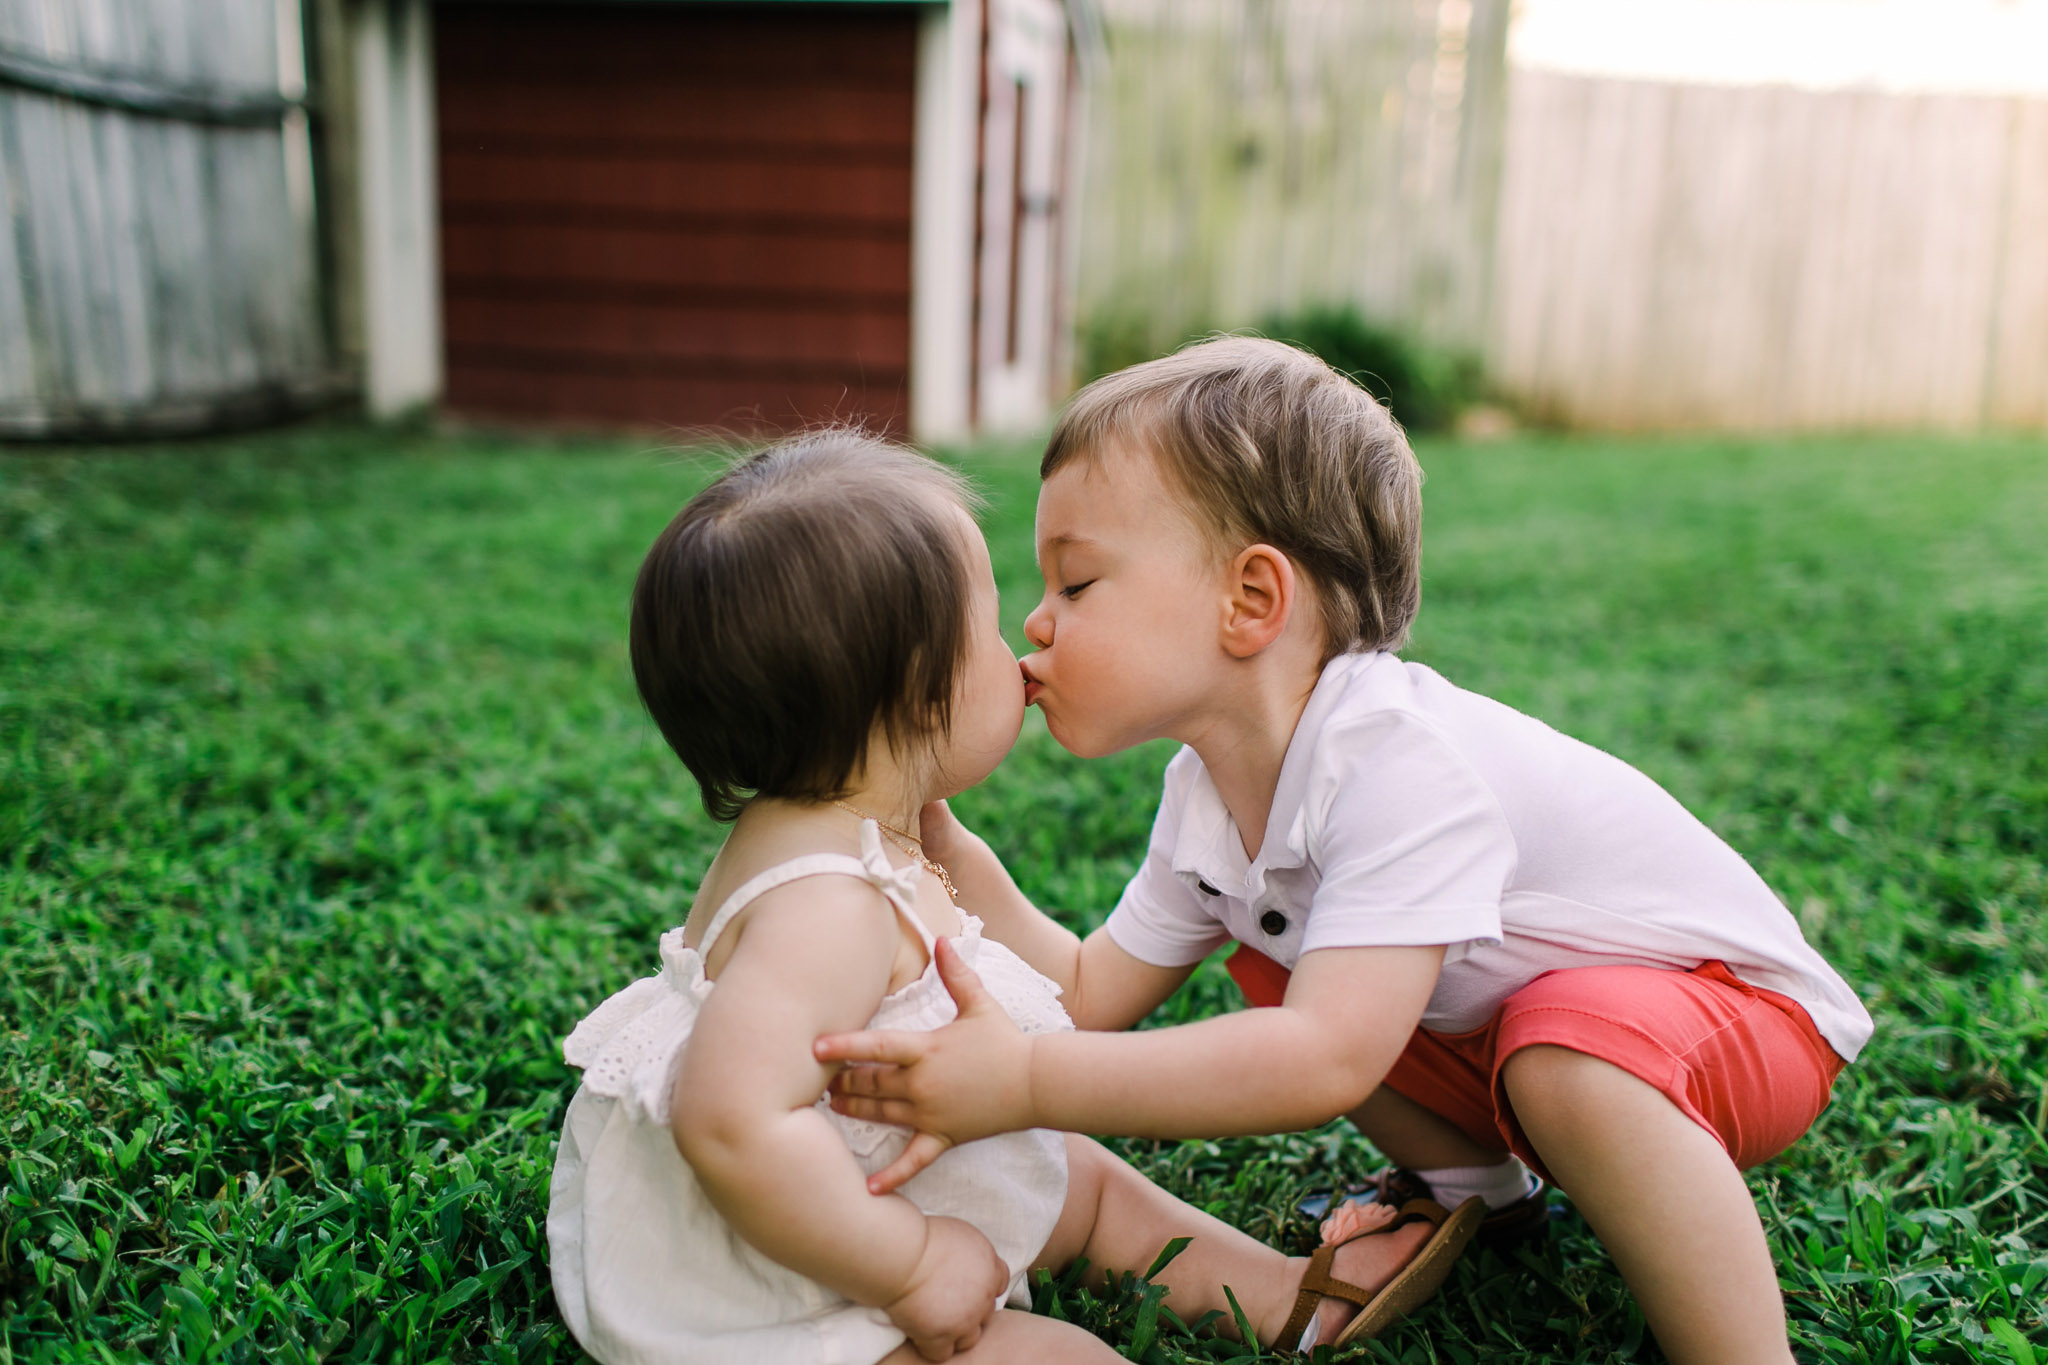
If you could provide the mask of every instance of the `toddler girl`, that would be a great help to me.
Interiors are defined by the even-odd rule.
[[[1227,1306],[1228,1282],[1262,1341],[1331,1339],[1362,1303],[1368,1319],[1429,1293],[1476,1220],[1476,1207],[1453,1219],[1427,1200],[1369,1215],[1348,1244],[1292,1260],[1168,1196],[1091,1141],[1035,1128],[960,1145],[892,1194],[871,1195],[865,1180],[903,1155],[909,1130],[837,1115],[820,1099],[836,1069],[812,1059],[815,1035],[862,1026],[929,1031],[956,1014],[931,958],[944,936],[1018,1027],[1032,1034],[1071,1029],[1057,986],[954,906],[948,875],[919,844],[919,809],[985,778],[1013,744],[1023,716],[1024,680],[1000,633],[990,560],[957,477],[913,453],[851,432],[831,430],[778,444],[737,465],[687,506],[653,544],[633,593],[630,654],[641,697],[719,819],[733,822],[685,923],[660,939],[661,971],[611,996],[571,1034],[564,1055],[586,1073],[564,1123],[547,1220],[557,1301],[578,1342],[602,1362],[823,1362],[1117,1360],[1115,1352],[1075,1326],[1022,1312],[1027,1272],[1075,1260],[1112,1272],[1145,1267],[1172,1237],[1194,1238],[1159,1278],[1183,1318]],[[1396,1274],[1418,1240],[1439,1252]]]

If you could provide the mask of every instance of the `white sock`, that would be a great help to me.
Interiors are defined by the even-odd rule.
[[[1484,1200],[1488,1210],[1496,1210],[1534,1193],[1541,1188],[1541,1182],[1517,1157],[1511,1156],[1494,1165],[1418,1170],[1414,1173],[1426,1182],[1438,1203],[1452,1210],[1466,1199],[1476,1195]]]

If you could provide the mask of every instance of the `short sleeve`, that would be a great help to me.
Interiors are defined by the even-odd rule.
[[[1501,898],[1515,870],[1517,855],[1513,836],[1497,798],[1473,766],[1430,726],[1406,712],[1379,713],[1336,736],[1325,751],[1334,756],[1311,790],[1309,851],[1321,874],[1304,930],[1301,952],[1333,947],[1450,945],[1457,945],[1501,940]]]
[[[1185,751],[1170,767],[1144,861],[1105,924],[1112,940],[1134,957],[1153,966],[1175,968],[1199,962],[1229,939],[1228,932],[1212,912],[1205,898],[1173,873],[1173,860],[1193,756]]]

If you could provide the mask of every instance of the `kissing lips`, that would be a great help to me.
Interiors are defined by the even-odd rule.
[[[1020,669],[1024,682],[1024,702],[1027,707],[1036,703],[1037,699],[1044,689],[1042,684],[1033,677],[1028,668],[1020,661]]]

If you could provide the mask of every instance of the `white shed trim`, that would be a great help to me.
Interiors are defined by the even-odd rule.
[[[982,230],[977,394],[979,427],[986,432],[1009,434],[1031,431],[1044,422],[1051,409],[1055,292],[1060,286],[1053,217],[1061,205],[1060,136],[1065,113],[1068,33],[1064,8],[1053,0],[990,0],[986,116],[983,128]]]
[[[353,54],[357,85],[366,407],[375,418],[397,417],[427,406],[439,399],[443,384],[435,144],[432,14],[430,0],[365,0],[351,9]]]
[[[974,270],[974,193],[981,15],[981,0],[955,0],[928,8],[920,17],[916,74],[912,236],[912,296],[910,382],[910,427],[914,439],[931,445],[965,440],[972,434],[971,385]]]

